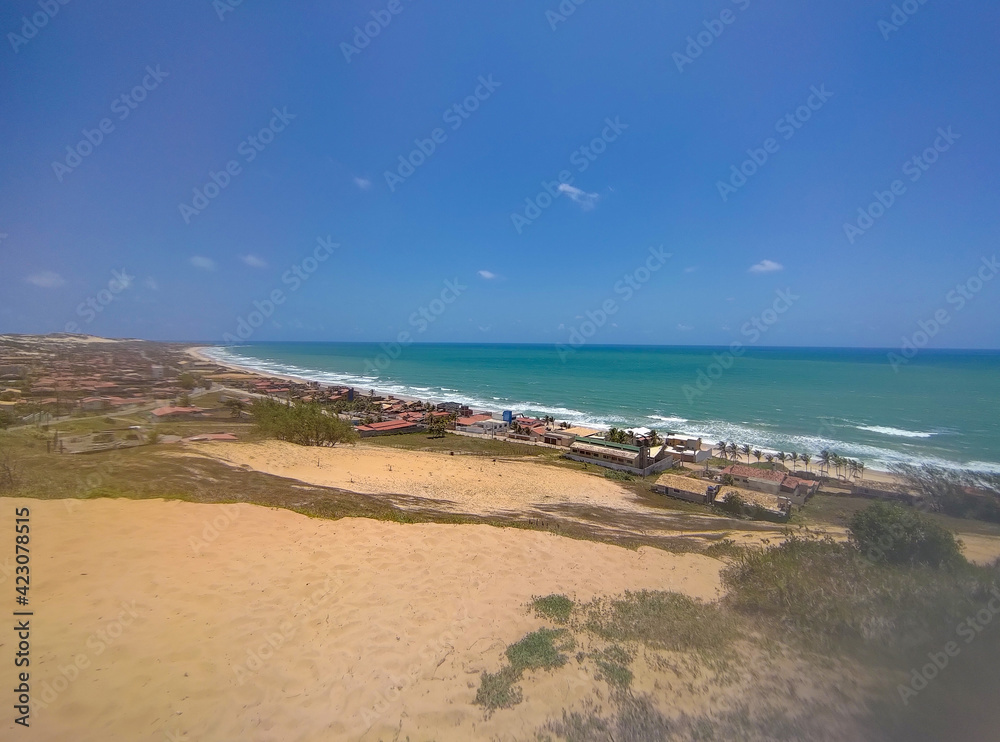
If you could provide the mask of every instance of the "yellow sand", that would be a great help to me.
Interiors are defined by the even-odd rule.
[[[633,551],[536,532],[480,526],[401,525],[362,519],[317,520],[279,509],[131,500],[47,501],[0,499],[0,533],[12,533],[14,506],[31,506],[33,578],[31,680],[33,699],[47,704],[33,713],[30,732],[14,728],[9,707],[0,726],[4,739],[146,742],[237,740],[453,740],[530,738],[536,727],[593,691],[594,682],[573,673],[539,674],[524,681],[525,702],[488,720],[473,702],[482,670],[498,670],[504,647],[544,624],[523,609],[532,596],[560,592],[584,599],[631,589],[670,589],[709,600],[718,594],[720,562],[700,555],[677,555],[646,548]],[[0,632],[0,657],[12,656],[12,631]],[[13,575],[0,569],[3,593],[13,599]]]
[[[529,461],[513,461],[479,456],[410,451],[369,444],[328,448],[313,448],[275,441],[257,444],[215,442],[192,445],[193,449],[237,465],[247,465],[254,469],[315,484],[336,487],[367,494],[400,494],[438,500],[436,507],[454,509],[469,513],[524,512],[536,505],[567,503],[608,507],[634,512],[648,512],[627,489],[603,477]]]

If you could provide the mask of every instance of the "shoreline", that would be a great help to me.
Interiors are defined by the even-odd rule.
[[[302,376],[263,371],[228,360],[223,361],[206,354],[202,351],[222,346],[212,346],[200,345],[186,348],[184,352],[203,362],[213,363],[237,372],[251,374],[256,376],[300,383],[317,383],[324,387],[353,386],[348,384],[336,384],[320,381]],[[902,478],[888,470],[866,466],[863,480],[868,481],[893,484],[902,483]],[[435,401],[431,398],[423,398],[401,395],[373,386],[368,388],[373,389],[376,393],[409,403],[412,402]],[[714,442],[710,442],[702,438],[702,450],[710,451],[714,457],[715,451]],[[606,430],[605,427],[594,424],[583,426]],[[804,470],[800,468],[788,473],[794,474]],[[815,470],[815,461],[811,465],[810,473]],[[741,460],[736,460],[735,464],[746,464]],[[850,485],[849,480],[843,480],[846,485]],[[677,435],[688,435],[680,431]],[[817,454],[811,454],[815,460]],[[360,389],[355,384],[354,389]]]

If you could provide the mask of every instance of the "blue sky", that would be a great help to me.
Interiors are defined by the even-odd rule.
[[[1000,282],[976,277],[1000,247],[999,8],[992,0],[906,5],[915,12],[893,30],[891,2],[784,3],[749,0],[674,3],[597,1],[512,4],[417,0],[282,4],[251,0],[229,9],[212,1],[66,3],[50,18],[41,3],[18,0],[0,10],[0,332],[64,331],[173,340],[220,340],[275,295],[282,300],[249,337],[254,340],[385,340],[413,327],[412,315],[440,298],[448,280],[462,288],[416,339],[423,341],[566,343],[572,330],[609,301],[614,309],[596,338],[602,343],[725,344],[745,338],[740,328],[774,304],[779,289],[800,297],[771,325],[760,344],[895,347],[941,310],[949,319],[930,343],[936,347],[1000,348]],[[900,191],[859,236],[844,231],[898,180]],[[381,27],[363,48],[347,49],[367,21]],[[419,146],[433,152],[401,176],[399,163]],[[748,150],[766,160],[737,188]],[[650,275],[643,272],[652,247],[672,255]],[[213,180],[227,183],[203,203],[193,193]],[[527,212],[546,181],[557,195]],[[961,284],[971,297],[960,306],[952,292]],[[905,163],[936,145],[922,166]],[[642,288],[625,292],[626,275]]]

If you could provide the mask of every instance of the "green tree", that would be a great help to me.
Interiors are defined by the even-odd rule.
[[[350,423],[326,411],[317,403],[294,403],[284,404],[273,399],[255,400],[251,407],[251,412],[258,430],[265,435],[301,445],[312,446],[332,446],[338,443],[354,443],[360,436]]]
[[[178,384],[180,388],[190,391],[196,387],[197,383],[193,374],[184,371],[178,378]]]
[[[952,533],[919,512],[883,502],[876,502],[855,513],[849,521],[850,542],[869,560],[897,565],[925,565],[937,568],[958,566],[965,562],[958,542]]]

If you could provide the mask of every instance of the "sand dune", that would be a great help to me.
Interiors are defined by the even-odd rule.
[[[462,512],[491,514],[507,511],[522,513],[539,504],[571,503],[578,505],[595,505],[633,512],[648,512],[629,491],[612,481],[569,469],[542,465],[534,461],[515,461],[476,456],[409,451],[362,444],[329,448],[309,448],[276,441],[262,443],[231,443],[217,442],[192,445],[195,450],[231,463],[306,482],[370,494],[402,494],[437,500],[441,509],[454,509]]]
[[[513,712],[494,715],[488,722],[473,701],[482,669],[496,670],[505,646],[544,624],[523,609],[530,597],[559,591],[584,599],[629,589],[670,589],[709,600],[718,594],[720,562],[700,555],[678,555],[645,548],[634,551],[535,532],[484,526],[403,525],[360,519],[326,521],[268,508],[127,500],[44,501],[3,499],[0,511],[0,531],[11,533],[14,505],[32,507],[33,593],[32,694],[41,704],[33,713],[30,739],[47,741],[286,740],[424,739],[451,740],[529,738],[538,725],[584,697],[592,688],[571,673],[540,677],[525,685],[525,702]],[[11,653],[11,632],[0,633],[0,653]],[[5,736],[15,734],[8,713]]]

